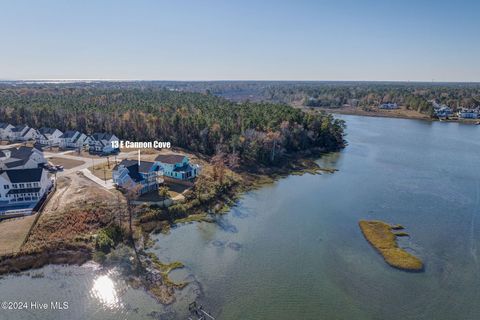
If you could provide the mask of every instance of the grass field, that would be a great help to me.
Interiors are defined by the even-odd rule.
[[[29,229],[34,221],[35,215],[25,217],[7,220],[0,222],[0,256],[6,253],[19,250],[27,234]]]
[[[112,179],[112,171],[115,166],[115,162],[111,160],[108,164],[107,162],[101,164],[97,164],[93,166],[88,168],[95,176],[103,180],[104,179]]]

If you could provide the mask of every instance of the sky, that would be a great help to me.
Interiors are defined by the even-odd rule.
[[[480,82],[480,0],[435,1],[417,0],[290,0],[222,0],[135,0],[128,1],[90,0],[67,1],[61,0],[1,0],[0,5],[0,79],[8,80],[21,79],[214,80],[294,80],[449,81]]]

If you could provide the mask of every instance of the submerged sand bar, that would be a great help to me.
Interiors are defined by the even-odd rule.
[[[393,226],[381,221],[373,221],[361,220],[359,224],[364,236],[368,241],[383,257],[386,262],[393,267],[404,270],[413,271],[422,271],[424,267],[422,262],[420,259],[401,248],[399,248],[396,239],[397,235],[393,232],[399,229],[403,229],[403,227]]]

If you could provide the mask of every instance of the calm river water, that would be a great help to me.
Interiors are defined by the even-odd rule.
[[[218,224],[198,223],[183,225],[172,230],[171,234],[154,236],[156,244],[152,250],[164,261],[179,260],[189,267],[173,273],[174,280],[187,280],[193,283],[182,291],[176,304],[165,308],[157,304],[143,291],[129,288],[113,270],[102,270],[92,264],[79,267],[50,266],[19,276],[7,276],[0,280],[0,301],[69,301],[69,309],[62,311],[0,311],[0,319],[103,319],[186,319],[186,305],[196,298],[219,319],[476,319],[480,319],[480,167],[480,126],[396,119],[343,116],[348,126],[348,147],[341,152],[322,157],[319,162],[322,166],[339,169],[335,174],[291,176],[261,189],[247,193],[228,214],[218,219]],[[357,224],[359,219],[377,219],[404,225],[412,237],[401,240],[401,245],[424,260],[426,268],[424,273],[409,273],[390,268],[363,238]]]

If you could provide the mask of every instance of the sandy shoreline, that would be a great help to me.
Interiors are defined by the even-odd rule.
[[[352,108],[321,108],[325,111],[333,114],[348,115],[353,115],[370,117],[393,118],[408,119],[429,121],[450,122],[456,123],[471,124],[476,125],[480,120],[480,119],[453,119],[443,120],[432,118],[426,115],[414,111],[402,109],[394,110],[382,110],[370,111],[360,110]]]

